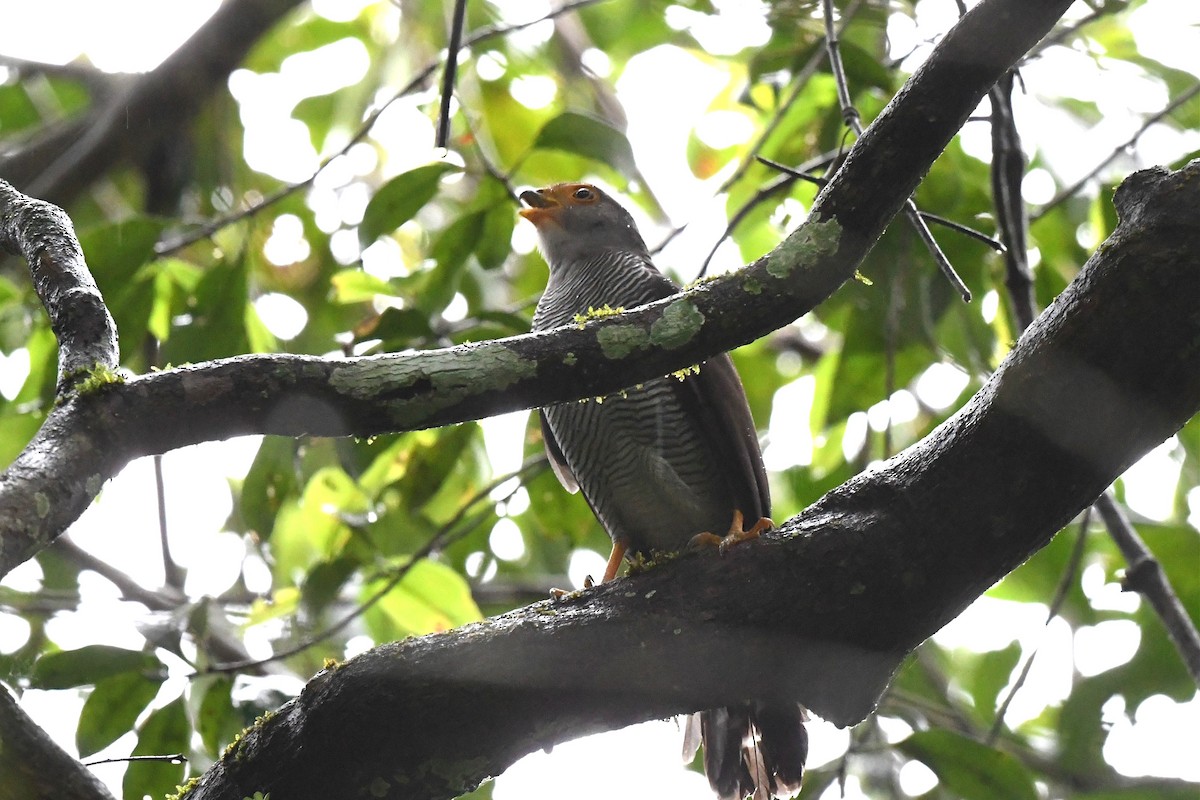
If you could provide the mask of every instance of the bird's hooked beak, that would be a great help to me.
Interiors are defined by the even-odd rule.
[[[552,189],[526,190],[520,194],[520,199],[530,207],[519,209],[519,214],[539,228],[546,222],[555,220],[564,206],[553,193]]]

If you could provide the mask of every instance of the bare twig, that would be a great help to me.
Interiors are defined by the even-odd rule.
[[[1159,112],[1147,118],[1129,138],[1115,148],[1086,174],[1069,186],[1059,192],[1032,215],[1033,219],[1038,219],[1069,198],[1073,196],[1116,158],[1134,146],[1143,134],[1151,127],[1200,94],[1200,83],[1197,83],[1179,96]]]
[[[935,223],[980,242],[986,245],[994,251],[1002,253],[1006,251],[1004,243],[999,240],[980,231],[935,213],[924,211],[919,211],[921,218],[928,222]]]
[[[445,150],[448,146],[451,122],[451,102],[455,86],[459,51],[461,46],[465,14],[466,0],[455,0],[453,16],[450,28],[448,48],[444,66],[438,124],[434,146]]]
[[[1095,505],[1105,523],[1112,538],[1122,552],[1128,564],[1124,584],[1126,589],[1136,591],[1147,599],[1162,622],[1194,680],[1200,687],[1200,635],[1187,612],[1167,580],[1161,565],[1153,556],[1109,491],[1099,497]]]
[[[829,57],[831,71],[834,77],[843,119],[856,136],[861,136],[863,129],[859,113],[854,106],[841,60],[838,33],[835,25],[832,0],[822,0],[823,13],[826,32],[826,47]],[[905,204],[905,213],[940,270],[965,302],[971,301],[971,293],[946,257],[922,218],[913,200],[908,198]]]
[[[760,156],[755,156],[756,160],[779,169],[785,174],[766,186],[756,191],[755,195],[740,208],[729,221],[721,235],[713,245],[705,258],[697,275],[697,279],[704,278],[712,259],[721,245],[753,210],[768,199],[790,187],[797,179],[805,180],[820,186],[825,186],[826,179],[810,174],[810,170],[829,166],[837,154],[827,153],[810,160],[796,168],[788,168]]]
[[[1020,331],[1026,329],[1033,321],[1035,303],[1032,275],[1027,256],[1027,236],[1028,220],[1021,190],[1025,161],[1013,113],[1011,98],[1015,75],[1011,70],[990,90],[992,159],[990,168],[993,197],[1000,237],[1005,244],[1006,286],[1009,294],[1013,299],[1014,309]]]

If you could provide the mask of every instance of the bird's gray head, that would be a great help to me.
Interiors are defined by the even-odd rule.
[[[525,191],[519,197],[528,207],[520,210],[521,216],[533,223],[537,229],[543,253],[551,266],[591,259],[605,251],[623,251],[648,256],[647,249],[631,215],[617,202],[594,185],[582,183],[561,183],[546,188]]]

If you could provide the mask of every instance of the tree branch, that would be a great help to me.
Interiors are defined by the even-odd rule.
[[[68,380],[97,366],[113,369],[118,365],[117,336],[115,324],[87,267],[81,248],[66,214],[56,206],[24,196],[0,179],[0,246],[12,253],[21,255],[29,265],[35,289],[47,311],[59,348],[59,390],[64,391]]]

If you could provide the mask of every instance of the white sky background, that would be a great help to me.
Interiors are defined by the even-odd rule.
[[[695,223],[662,256],[663,265],[696,264],[711,245],[708,233],[725,225],[724,203],[711,195],[722,176],[702,182],[689,171],[683,154],[689,130],[696,125],[706,138],[742,140],[749,135],[736,115],[705,115],[708,104],[721,89],[719,73],[678,48],[663,46],[632,59],[615,88],[630,117],[629,135],[640,165],[673,223]],[[149,69],[168,55],[217,8],[214,0],[163,3],[155,0],[0,0],[0,54],[63,63],[84,53],[102,70]],[[1038,149],[1064,182],[1082,176],[1136,130],[1142,114],[1155,112],[1169,101],[1162,89],[1132,74],[1099,74],[1090,56],[1060,52],[1022,70],[1035,96],[1015,95],[1018,119],[1026,136],[1051,135],[1025,144]],[[496,782],[498,800],[644,796],[711,799],[705,779],[678,766],[680,735],[674,722],[658,722],[568,743],[521,760]],[[992,651],[1018,640],[1026,653],[1040,647],[1032,675],[1009,713],[1014,724],[1065,698],[1073,670],[1090,675],[1125,662],[1138,646],[1136,625],[1114,622],[1071,633],[1066,624],[1045,625],[1045,608],[983,598],[936,636],[942,645]],[[170,540],[176,556],[189,570],[189,595],[217,594],[230,584],[245,554],[239,538],[221,530],[231,506],[225,476],[243,476],[258,445],[254,437],[173,452],[165,456]],[[286,180],[303,180],[318,161],[307,136],[289,116],[292,105],[317,78],[332,87],[356,82],[366,65],[352,44],[290,61],[279,76],[235,75],[231,82],[247,127],[247,158],[256,168]],[[70,533],[77,543],[147,585],[161,585],[154,484],[149,460],[140,460],[114,479]],[[1157,774],[1200,780],[1200,764],[1178,731],[1200,731],[1200,700],[1181,705],[1157,696],[1138,707],[1131,725],[1119,708],[1105,709],[1113,727],[1105,753],[1117,769],[1129,775]],[[82,612],[62,615],[51,624],[51,637],[65,649],[99,642],[141,648],[138,617],[101,578],[81,575]],[[1145,54],[1200,76],[1200,5],[1193,0],[1155,0],[1130,24]],[[764,43],[768,34],[759,3],[722,0],[716,22],[683,11],[668,18],[717,54]],[[1125,477],[1130,503],[1138,513],[1159,518],[1178,474],[1177,446],[1168,442],[1148,456]],[[778,400],[793,412],[771,416],[772,468],[807,462],[812,445],[797,407],[811,403],[812,387],[804,378],[780,390]],[[401,160],[385,165],[392,174],[434,159],[432,127],[424,113],[402,104],[380,121]],[[898,16],[888,30],[894,52],[927,57],[927,43],[957,17],[952,0],[940,4],[924,3],[916,25]],[[28,692],[21,705],[71,753],[80,698],[70,692]],[[1169,160],[1200,146],[1199,135],[1156,126],[1143,135],[1135,156],[1118,158],[1105,177]],[[487,446],[499,473],[519,455],[525,412],[485,422]],[[1089,131],[1038,104],[1037,93],[1058,93],[1101,102],[1105,120]],[[367,197],[337,196],[331,180],[323,201],[319,181],[312,200],[332,228],[360,214]],[[811,727],[811,767],[841,756],[848,743],[847,733],[815,720]],[[912,395],[906,391],[855,418],[859,435],[913,412]],[[1083,573],[1084,588],[1094,602],[1126,608],[1139,602],[1094,571]],[[20,352],[0,355],[0,393],[14,395],[28,367]],[[29,628],[21,619],[0,616],[0,652],[11,652],[23,643]],[[304,323],[274,298],[258,308],[277,333]],[[551,6],[543,1],[507,0],[494,3],[512,21],[539,16]],[[963,131],[964,148],[984,158],[989,147],[986,125],[974,123]],[[361,0],[316,0],[314,8],[332,18],[353,17]],[[602,570],[603,555],[582,551],[570,566],[573,581]],[[902,774],[903,789],[916,795],[931,787],[932,774],[917,764]],[[951,372],[929,376],[922,398],[936,406],[948,383],[962,379]],[[536,106],[553,101],[545,86],[533,80],[514,89],[521,101]],[[1029,178],[1025,191],[1031,203],[1046,201],[1054,189],[1046,173]],[[38,567],[31,563],[11,573],[3,585],[25,589],[37,587]],[[735,247],[726,246],[711,266],[717,273],[741,265]],[[667,99],[658,89],[662,76],[685,72],[688,76]],[[533,47],[551,35],[547,24],[519,34]],[[122,766],[97,768],[119,796]],[[127,755],[135,740],[130,733],[100,755]],[[525,252],[532,248],[532,234],[519,224],[513,246]],[[285,219],[276,224],[280,252],[287,253],[289,224]],[[178,676],[164,686],[163,699],[178,694]],[[657,239],[651,221],[642,219],[647,240]],[[1200,497],[1192,497],[1192,524],[1200,514]],[[852,781],[845,797],[866,797]],[[603,55],[592,53],[592,64],[603,70]],[[888,730],[889,738],[902,739],[907,730]]]

